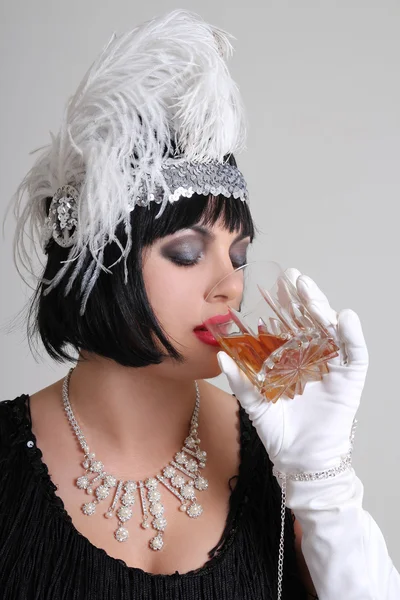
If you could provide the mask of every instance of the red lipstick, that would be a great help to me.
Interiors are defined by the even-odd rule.
[[[206,344],[213,346],[219,346],[219,344],[211,332],[205,329],[196,329],[195,328],[194,333],[199,340]]]
[[[216,315],[207,319],[202,325],[199,325],[194,328],[194,332],[197,338],[204,343],[214,346],[220,346],[220,345],[212,333],[206,327],[205,323],[208,323],[217,325],[221,325],[225,323],[229,323],[232,319],[228,312],[227,314],[223,315]]]

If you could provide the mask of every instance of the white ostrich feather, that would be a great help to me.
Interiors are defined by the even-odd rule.
[[[68,102],[59,133],[51,136],[51,143],[42,150],[34,165],[21,184],[14,199],[14,213],[18,220],[14,247],[16,259],[26,266],[31,264],[31,250],[26,247],[26,236],[33,241],[39,238],[44,246],[48,239],[45,234],[46,198],[52,197],[59,187],[69,183],[79,190],[78,211],[78,234],[75,244],[70,248],[68,259],[52,281],[46,281],[46,294],[56,286],[69,269],[77,276],[76,264],[89,251],[93,259],[89,275],[82,279],[82,312],[100,269],[109,270],[102,263],[105,244],[116,240],[115,231],[118,224],[124,222],[128,237],[126,245],[121,248],[121,259],[126,259],[131,246],[130,214],[135,205],[126,190],[131,190],[133,199],[144,181],[149,189],[155,186],[165,187],[160,164],[172,150],[171,141],[183,160],[200,162],[223,161],[225,155],[238,152],[243,148],[245,137],[244,114],[238,89],[230,75],[225,62],[232,50],[228,34],[206,23],[199,16],[184,10],[178,10],[152,20],[123,35],[114,35],[84,77],[75,94]]]

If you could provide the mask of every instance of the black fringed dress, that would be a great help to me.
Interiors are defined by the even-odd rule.
[[[280,488],[272,474],[272,466],[267,454],[244,410],[240,408],[241,440],[241,461],[238,478],[231,494],[229,512],[224,532],[219,543],[209,554],[209,559],[203,567],[183,574],[155,575],[127,565],[121,560],[110,557],[105,551],[96,547],[76,530],[51,479],[31,429],[29,395],[24,394],[11,401],[0,402],[0,600],[272,600],[276,598],[278,553],[280,529]],[[288,600],[306,600],[306,594],[298,574],[294,546],[293,520],[288,510],[286,519],[283,599]]]

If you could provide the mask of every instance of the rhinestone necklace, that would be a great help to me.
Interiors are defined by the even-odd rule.
[[[198,518],[204,510],[196,497],[196,490],[201,491],[208,489],[208,480],[200,475],[200,470],[205,468],[207,457],[206,452],[200,449],[198,435],[198,420],[200,405],[200,394],[197,382],[195,382],[196,392],[196,402],[190,423],[189,434],[186,438],[180,451],[176,453],[174,458],[156,474],[143,481],[123,480],[106,471],[104,465],[90,450],[83,433],[74,415],[69,399],[69,383],[73,368],[71,368],[63,382],[62,394],[64,409],[70,424],[84,453],[84,459],[82,463],[85,473],[76,480],[76,486],[94,498],[82,505],[82,512],[88,516],[95,514],[98,504],[109,498],[111,503],[104,514],[105,518],[117,518],[118,526],[114,533],[116,541],[123,542],[129,539],[129,532],[125,524],[132,518],[135,503],[140,504],[142,515],[141,525],[145,530],[151,526],[157,533],[149,540],[149,546],[153,551],[162,550],[164,543],[163,535],[167,525],[160,489],[165,488],[181,502],[179,509],[191,518]]]

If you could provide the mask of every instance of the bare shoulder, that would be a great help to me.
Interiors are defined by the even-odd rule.
[[[39,447],[47,458],[52,457],[56,460],[65,456],[65,452],[74,452],[74,441],[70,434],[61,402],[62,380],[60,380],[42,389],[30,396],[30,409],[32,420],[32,429],[36,437]]]
[[[35,417],[40,415],[40,420],[48,421],[54,418],[55,415],[59,414],[61,405],[60,403],[62,380],[60,380],[30,395],[30,405],[33,421]]]

